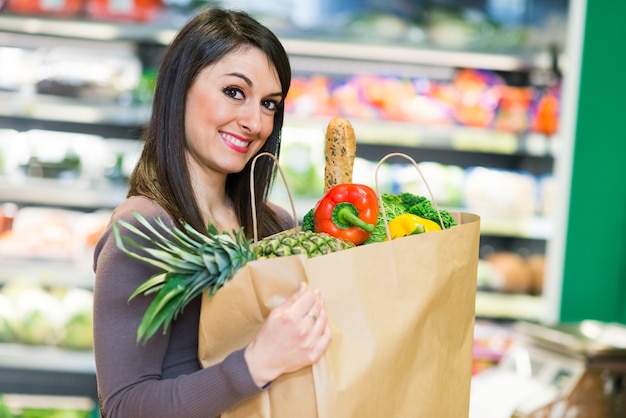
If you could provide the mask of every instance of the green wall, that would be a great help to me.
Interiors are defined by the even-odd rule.
[[[586,22],[584,30],[577,117],[574,130],[575,142],[572,166],[569,215],[564,257],[560,318],[563,322],[587,319],[626,323],[626,23],[626,0],[587,0]]]

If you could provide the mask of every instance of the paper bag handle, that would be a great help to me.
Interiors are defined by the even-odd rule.
[[[415,160],[406,154],[402,153],[389,153],[378,162],[375,172],[375,182],[376,192],[379,198],[379,205],[383,218],[388,240],[391,240],[391,235],[388,223],[388,220],[386,212],[382,199],[382,194],[379,189],[378,176],[379,169],[384,161],[385,161],[389,158],[397,156],[405,158],[411,162],[418,172],[427,189],[431,199],[431,201],[438,215],[440,223],[442,229],[445,229],[444,223],[432,192],[423,174]]]
[[[291,192],[287,183],[285,175],[275,155],[269,152],[262,152],[255,156],[252,161],[250,173],[250,188],[252,209],[253,231],[254,243],[258,242],[258,232],[255,194],[254,181],[254,171],[257,159],[263,156],[271,157],[275,162],[283,182],[288,195],[292,211],[294,222],[295,223],[294,227],[298,227],[297,215],[293,198]]]

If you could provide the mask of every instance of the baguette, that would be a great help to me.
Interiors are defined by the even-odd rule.
[[[337,184],[352,183],[353,170],[356,153],[356,139],[354,130],[350,122],[342,118],[332,118],[328,125],[326,133],[325,156],[325,173],[324,194]]]

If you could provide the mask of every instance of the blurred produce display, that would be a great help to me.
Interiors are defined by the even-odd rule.
[[[16,343],[34,345],[51,345],[71,349],[88,350],[92,349],[93,342],[92,321],[92,311],[93,293],[89,289],[74,287],[52,286],[44,286],[27,279],[17,279],[4,283],[0,288],[0,343]]]
[[[462,68],[456,70],[451,79],[409,78],[392,75],[352,75],[340,77],[323,74],[295,74],[286,102],[286,112],[298,116],[338,116],[376,120],[402,121],[428,125],[452,125],[489,128],[519,134],[532,132],[552,136],[558,132],[561,94],[560,84],[539,87],[510,85],[496,71]],[[132,51],[95,51],[77,48],[57,47],[34,50],[0,46],[0,90],[18,92],[17,100],[11,106],[16,113],[29,115],[36,104],[35,94],[53,97],[79,99],[86,104],[108,103],[126,106],[150,103],[154,78],[153,69],[144,68]]]
[[[33,54],[37,69],[34,74],[36,91],[41,94],[50,94],[69,97],[76,97],[90,101],[106,101],[129,100],[123,96],[131,95],[134,90],[138,88],[142,69],[140,61],[132,51],[102,49],[98,50],[83,48],[54,47],[37,49]]]
[[[0,90],[20,92],[22,101],[26,102],[34,93],[80,99],[89,103],[115,103],[124,104],[130,101],[134,92],[140,88],[142,73],[142,64],[132,49],[113,45],[97,49],[78,46],[57,46],[43,45],[37,48],[0,46],[0,63],[2,67],[0,74]],[[28,113],[28,108],[16,109]]]
[[[285,175],[290,192],[295,196],[302,198],[308,197],[318,199],[323,192],[324,158],[324,150],[323,133],[315,129],[296,129],[285,126],[283,130],[280,160],[282,169]],[[275,183],[279,184],[277,190],[283,191],[282,180],[278,178]]]
[[[100,19],[131,21],[149,21],[154,20],[163,9],[164,5],[162,0],[61,0],[57,1],[39,0],[6,0],[6,9],[11,12],[21,14],[31,14],[58,17],[72,17],[87,16]]]
[[[435,200],[441,208],[451,208],[479,214],[487,219],[493,218],[507,230],[530,236],[547,236],[550,232],[544,229],[540,222],[536,227],[529,224],[532,219],[543,219],[551,216],[557,192],[553,174],[544,174],[540,176],[518,170],[498,169],[483,167],[463,167],[431,161],[421,161],[419,166],[426,179]],[[291,192],[296,200],[307,202],[312,196],[320,195],[323,179],[323,164],[315,163],[316,157],[321,151],[316,151],[315,142],[302,140],[305,136],[295,139],[288,135],[283,140],[286,149],[281,155],[281,163]],[[378,170],[379,188],[397,193],[405,191],[421,195],[429,195],[429,192],[421,178],[416,177],[413,165],[384,162]],[[378,162],[360,157],[356,157],[354,165],[354,182],[375,187],[374,173]],[[277,179],[272,196],[282,204],[289,207],[289,201],[283,190],[282,181]],[[515,227],[516,220],[521,223]]]
[[[494,251],[485,255],[479,260],[478,281],[478,288],[482,290],[494,291],[509,294],[518,294],[541,295],[543,292],[543,285],[545,273],[545,254],[536,254],[522,255],[516,252],[510,251]]]
[[[538,182],[533,174],[510,170],[479,167],[471,167],[466,169],[463,184],[460,189],[462,191],[464,206],[473,211],[507,214],[515,214],[532,215],[538,212]]]
[[[529,0],[504,0],[465,1],[461,0],[405,2],[400,0],[382,1],[375,0],[307,1],[284,0],[276,2],[261,2],[252,0],[2,0],[0,7],[11,13],[65,18],[70,17],[123,22],[167,22],[183,20],[199,7],[215,5],[224,7],[244,9],[264,21],[280,34],[292,36],[296,34],[309,38],[340,38],[370,43],[399,43],[440,48],[506,50],[538,47],[546,42],[563,43],[567,0],[548,0],[541,2]]]
[[[59,17],[66,17],[78,15],[83,10],[84,0],[65,0],[57,1],[35,0],[5,0],[6,4],[6,9],[14,13],[27,14],[36,14]]]
[[[463,206],[461,191],[464,175],[464,171],[461,167],[428,161],[418,162],[420,170],[424,175],[433,194],[434,201],[441,207],[459,208]],[[378,173],[380,189],[394,193],[408,192],[423,196],[431,196],[422,178],[417,174],[412,164],[398,163],[391,164],[386,162],[381,165]],[[369,185],[375,187],[374,175],[378,162],[357,157],[354,164],[353,182]]]
[[[160,12],[164,9],[164,1],[160,0],[83,0],[85,13],[89,17],[97,19],[113,20],[132,21],[145,22],[154,20],[158,17]]]
[[[471,69],[458,69],[451,80],[409,79],[392,76],[355,75],[338,81],[326,75],[319,74],[295,76],[286,101],[286,112],[301,116],[332,116],[340,115],[347,118],[358,118],[413,122],[426,125],[450,125],[488,128],[516,134],[537,133],[552,136],[558,131],[560,92],[558,85],[549,89],[507,85],[504,79],[494,71]]]
[[[126,181],[139,157],[142,147],[142,141],[111,138],[68,132],[35,129],[21,132],[9,130],[0,130],[0,185],[4,183],[16,187],[20,186],[41,185],[51,181],[59,182],[78,191],[102,188],[104,193],[108,188],[121,186],[125,187]]]
[[[0,418],[88,418],[93,416],[94,409],[92,400],[78,398],[56,397],[37,397],[22,395],[10,394],[4,395],[0,394]]]
[[[5,204],[0,207],[0,224],[2,228],[0,235],[0,259],[46,260],[71,262],[77,264],[91,264],[90,258],[94,247],[110,219],[111,210],[100,210],[92,212],[85,212],[55,208],[31,207],[18,207],[14,204]]]

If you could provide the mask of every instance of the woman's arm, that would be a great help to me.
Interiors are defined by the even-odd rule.
[[[199,319],[200,299],[188,305],[166,334],[159,332],[144,344],[136,342],[136,330],[152,298],[141,295],[128,302],[129,297],[140,284],[157,271],[146,263],[133,259],[118,250],[110,227],[97,246],[95,258],[96,283],[94,293],[94,344],[98,385],[102,411],[108,418],[121,417],[169,417],[215,417],[236,403],[261,391],[252,379],[245,360],[243,349],[233,353],[220,364],[201,370],[197,357],[197,331]],[[114,212],[113,222],[123,219],[128,222],[137,223],[132,212],[137,211],[147,218],[158,216],[167,221],[172,221],[161,208],[146,198],[132,197]]]

